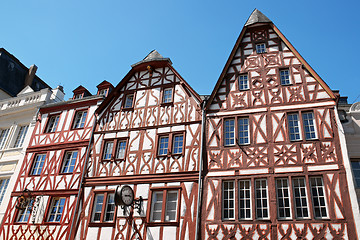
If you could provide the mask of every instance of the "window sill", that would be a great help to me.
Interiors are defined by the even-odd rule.
[[[120,110],[125,111],[133,111],[134,109],[134,107],[126,108],[124,107]]]
[[[113,227],[115,226],[115,222],[90,222],[88,226],[91,227]]]
[[[173,102],[169,102],[167,103],[161,103],[160,105],[161,107],[172,106],[173,104]]]
[[[149,222],[145,225],[148,226],[179,226],[179,222]]]

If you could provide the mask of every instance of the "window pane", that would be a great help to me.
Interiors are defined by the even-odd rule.
[[[172,88],[166,88],[168,89],[164,89],[163,94],[163,103],[168,103],[172,102]]]
[[[300,131],[300,127],[298,114],[288,114],[288,118],[289,132],[290,141],[292,141],[301,140]]]
[[[224,181],[223,184],[223,219],[225,220],[230,219],[234,219],[235,217],[235,190],[234,185],[236,184],[232,181]]]
[[[104,198],[104,194],[96,194],[93,208],[92,218],[92,222],[97,222],[101,220],[101,215],[102,209]]]
[[[266,47],[264,43],[260,44],[257,44],[256,47],[256,53],[265,53],[266,51]]]
[[[287,178],[284,178],[280,179],[276,179],[276,187],[277,195],[278,207],[277,205],[278,211],[278,218],[280,219],[284,219],[291,218],[290,198],[289,193],[289,189],[288,182]]]
[[[151,211],[150,218],[151,216],[151,221],[161,221],[162,206],[163,200],[163,191],[156,191],[158,192],[153,192],[152,196]]]
[[[158,155],[166,155],[168,151],[168,143],[169,137],[167,136],[161,136],[159,139],[159,144]]]
[[[50,212],[48,219],[48,222],[60,222],[63,211],[64,206],[65,202],[65,198],[54,198],[51,205]]]
[[[310,184],[312,195],[313,205],[315,218],[326,218],[327,216],[326,201],[325,197],[324,190],[323,182],[321,177],[313,177],[311,178],[310,179]]]
[[[6,190],[8,186],[9,180],[11,179],[1,179],[0,182],[0,205],[2,201],[5,194]]]
[[[268,207],[267,184],[267,180],[265,179],[258,179],[256,180],[255,181],[255,192],[256,212],[256,218],[261,219],[268,218]]]
[[[114,198],[114,194],[108,194],[107,198],[107,202],[106,209],[105,217],[104,221],[112,221],[114,220],[115,206]]]
[[[132,108],[133,106],[134,95],[132,94],[126,96],[124,108]]]
[[[173,145],[173,153],[176,154],[181,154],[183,151],[183,135],[176,135],[174,136]]]
[[[308,207],[307,200],[306,189],[305,178],[294,178],[293,181],[294,196],[295,202],[295,206],[296,218],[305,218],[309,217],[308,212]]]
[[[121,140],[123,141],[118,141],[117,145],[117,149],[116,158],[119,159],[123,159],[125,158],[126,146],[126,140]]]
[[[35,158],[33,163],[33,167],[31,173],[33,175],[39,175],[41,174],[44,163],[46,156],[46,154],[37,154]]]
[[[166,202],[166,206],[165,221],[176,221],[177,209],[178,195],[178,191],[167,191]]]
[[[28,202],[25,208],[23,209],[19,209],[18,214],[16,220],[16,222],[28,222],[29,217],[32,211],[33,201],[34,200],[26,199],[23,201],[28,201]]]
[[[61,116],[57,115],[56,116],[52,116],[49,118],[47,127],[46,131],[47,133],[54,132],[55,132],[58,124],[59,118]]]
[[[251,219],[251,197],[250,199],[251,193],[251,184],[250,180],[240,180],[239,183],[239,218],[242,219]]]
[[[289,70],[281,70],[280,73],[280,79],[281,85],[287,85],[291,84],[290,79],[290,77]]]
[[[238,121],[239,143],[241,145],[245,144],[249,144],[249,119],[247,118],[239,118]]]
[[[3,149],[5,145],[6,141],[9,131],[9,129],[1,129],[0,132],[0,149]]]
[[[15,141],[14,147],[16,148],[18,147],[22,147],[24,141],[28,128],[28,126],[21,126],[18,133],[17,137]]]
[[[110,160],[112,157],[113,145],[113,141],[109,142],[106,142],[104,146],[104,150],[103,157],[104,160]]]
[[[316,136],[314,122],[314,117],[312,112],[302,113],[303,118],[304,130],[306,140],[312,139],[316,139]]]
[[[228,119],[224,121],[224,142],[225,146],[230,146],[235,144],[235,120],[233,119]]]
[[[249,89],[248,80],[248,75],[240,75],[239,78],[239,90],[245,90]]]
[[[82,128],[84,127],[87,114],[87,111],[79,111],[78,113],[77,111],[75,118],[73,128]]]
[[[356,188],[360,188],[360,161],[353,161],[352,159],[351,164],[353,172],[353,175],[355,180],[355,184]]]
[[[76,151],[72,151],[70,152],[66,152],[64,160],[63,159],[63,164],[62,173],[72,173],[74,170],[75,165],[77,157],[78,152]]]

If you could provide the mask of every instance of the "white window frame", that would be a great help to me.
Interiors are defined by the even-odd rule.
[[[224,146],[234,146],[235,144],[236,139],[235,136],[235,122],[236,124],[235,118],[231,118],[227,119],[224,119]]]
[[[294,210],[296,219],[309,219],[310,217],[310,213],[308,197],[308,193],[306,181],[305,177],[295,177],[291,179],[292,181],[293,194],[294,204]],[[296,186],[299,184],[295,184],[295,181],[299,181],[299,180],[303,181],[303,186]],[[300,216],[299,217],[297,209],[300,208],[303,216]],[[304,216],[303,211],[303,209],[306,209],[307,213],[307,216]],[[299,206],[297,205],[296,200],[298,198],[299,198],[300,204]],[[303,198],[306,202],[306,206],[303,206]],[[303,189],[305,194],[304,196],[301,192],[301,189]],[[299,192],[299,196],[296,196],[296,192],[298,191]]]
[[[277,209],[278,219],[284,220],[285,219],[292,219],[292,210],[291,199],[291,195],[288,178],[275,178],[276,191],[277,203]],[[281,214],[281,210],[282,208],[285,215],[286,216],[280,216]],[[289,212],[289,216],[287,216],[286,210],[290,211]],[[283,207],[280,207],[280,202],[282,202]],[[281,192],[281,196],[280,197],[279,192]],[[280,181],[281,187],[279,184]],[[288,204],[288,206],[285,205]]]
[[[116,159],[125,159],[127,147],[127,140],[119,140],[117,141],[116,152]],[[123,143],[125,143],[125,146],[123,146]]]
[[[24,126],[19,126],[19,129],[17,133],[17,137],[16,138],[13,146],[14,148],[18,148],[22,147],[28,130],[29,126],[30,125],[26,125]]]
[[[301,127],[300,123],[299,114],[297,113],[289,113],[288,115],[287,113],[288,126],[289,136],[289,140],[292,141],[297,141],[302,140]],[[294,119],[294,117],[295,115],[297,119]],[[296,138],[292,139],[292,137],[293,136]],[[294,131],[292,134],[292,130]],[[290,125],[292,124],[293,126]]]
[[[60,115],[52,115],[53,116],[50,116],[47,124],[46,131],[44,132],[48,133],[51,133],[56,131],[57,127],[60,117]]]
[[[262,53],[266,53],[266,44],[264,43],[260,43],[256,44],[256,53],[260,54]]]
[[[267,179],[263,178],[259,178],[261,179],[255,179],[255,213],[256,219],[260,219],[260,220],[264,219],[265,220],[270,219],[269,206],[269,198],[268,187],[268,183]],[[266,197],[263,196],[262,191],[264,189],[261,185],[259,189],[257,186],[257,182],[261,182],[259,181],[265,181],[266,185],[265,189],[266,195]],[[266,200],[266,204],[268,205],[265,207],[267,208],[263,207],[263,202],[264,198]],[[258,206],[257,200],[260,199],[262,203],[261,202],[261,206]],[[262,212],[261,216],[258,215],[258,210],[259,208]],[[263,210],[266,210],[267,216],[265,217],[262,216],[264,215]],[[260,196],[257,195],[257,191],[260,190],[261,192]]]
[[[165,208],[165,214],[164,221],[167,222],[175,222],[177,221],[178,209],[178,197],[179,199],[178,192],[180,191],[176,190],[170,190],[170,189],[166,191]],[[169,199],[169,195],[174,193],[176,194],[176,198],[175,201],[170,201]],[[175,214],[175,218],[171,220],[169,216],[171,212],[174,212]],[[172,202],[175,206],[175,209],[169,209],[171,205]]]
[[[113,222],[115,217],[116,209],[114,198],[114,193],[107,193],[106,199],[105,210],[103,220],[103,222]],[[108,219],[107,216],[107,214],[111,214],[112,215],[112,219]],[[110,206],[110,210],[109,208]]]
[[[162,220],[162,210],[164,195],[164,191],[153,191],[152,194],[151,204],[150,221],[153,222],[161,222]],[[155,209],[155,204],[161,205],[160,211],[159,209]],[[156,218],[154,218],[155,214],[156,213],[160,214],[160,219]],[[160,196],[161,194],[161,197],[157,197]]]
[[[290,72],[290,70],[288,69],[281,69],[280,71],[279,69],[280,83],[283,86],[292,85],[291,77]]]
[[[317,131],[315,119],[314,114],[312,111],[305,111],[307,112],[302,112],[302,116],[304,132],[304,138],[307,140],[312,140],[317,139]],[[307,135],[308,133],[310,134],[314,134],[314,137],[309,137],[308,139]],[[307,115],[311,114],[311,118],[309,118],[305,119],[305,116],[309,116]],[[309,127],[310,129],[310,131],[307,131],[306,128]],[[314,129],[311,129],[312,128]]]
[[[96,193],[94,198],[93,207],[92,211],[91,222],[101,222],[102,219],[101,218],[104,203],[105,195],[104,193]],[[95,214],[98,213],[100,214],[98,221],[97,218],[95,221]],[[102,200],[100,201],[98,201],[98,199],[101,195],[102,196]],[[98,210],[98,206],[100,206],[100,210]]]
[[[223,181],[222,186],[222,219],[225,220],[235,220],[235,181]],[[232,183],[232,187],[228,185]],[[231,198],[231,191],[233,196]],[[231,211],[233,215],[231,218]],[[231,208],[231,204],[232,202],[232,206]],[[226,204],[227,206],[227,207],[225,206]]]
[[[251,180],[249,179],[241,179],[238,181],[239,187],[238,185],[239,191],[239,198],[238,196],[239,204],[239,219],[242,220],[252,220],[252,208],[253,210],[252,203],[252,187]],[[244,212],[245,217],[241,217],[241,211],[245,211]],[[247,215],[246,211],[250,211],[250,216],[247,216]],[[246,207],[246,203],[249,202],[250,207]],[[243,200],[244,205],[242,208],[241,204]],[[249,193],[248,198],[246,195],[247,191]],[[247,187],[245,183],[248,183],[248,187]],[[243,186],[242,188],[242,183],[244,183]],[[243,195],[244,197],[241,196]]]
[[[10,178],[2,178],[4,179],[0,179],[0,204],[1,204],[3,199],[9,183]]]
[[[75,116],[73,125],[73,129],[79,129],[84,128],[87,116],[87,110],[83,110],[81,111],[77,111],[75,114]]]
[[[173,142],[172,146],[173,150],[172,149],[172,154],[182,154],[184,150],[184,134],[175,134],[173,137]],[[177,139],[178,138],[179,138],[180,136],[181,140]]]
[[[6,146],[6,141],[8,137],[10,130],[10,128],[6,128],[8,129],[0,129],[0,150],[5,148]]]
[[[45,162],[46,158],[46,154],[36,154],[34,158],[31,170],[30,175],[41,175],[43,167],[44,167]]]
[[[69,151],[65,152],[62,166],[61,171],[61,173],[73,173],[75,169],[76,162],[78,153],[78,151]],[[72,167],[72,171],[71,169]]]
[[[173,88],[165,88],[163,91],[162,103],[172,103],[173,101]]]
[[[315,176],[317,177],[309,177],[310,186],[311,192],[312,202],[314,217],[316,219],[328,219],[329,217],[327,202],[327,199],[324,185],[323,178],[319,176]],[[316,180],[316,185],[313,185],[312,179],[313,181],[313,179],[320,179],[321,183],[321,185],[317,185],[318,183],[318,181]],[[316,208],[320,208],[320,215],[322,216],[316,216]],[[321,208],[325,208],[326,214],[327,215],[322,215]],[[318,196],[314,196],[313,191],[314,186],[316,189],[316,193],[317,191]],[[319,203],[319,206],[315,206],[315,198],[317,198],[317,202]],[[323,195],[319,197],[319,190],[320,188],[323,194]],[[321,198],[323,198],[324,203],[322,206],[321,202]]]
[[[238,144],[241,145],[246,145],[250,144],[250,129],[249,118],[245,117],[240,117],[242,118],[238,118],[237,124],[238,130]],[[245,122],[246,119],[246,124],[241,124]],[[244,140],[244,142],[241,142],[241,140]]]
[[[179,189],[155,189],[157,190],[152,190],[151,200],[150,219],[149,217],[150,222],[159,223],[168,223],[177,222],[179,221],[178,216],[179,202]],[[170,199],[169,195],[175,193],[177,198],[173,201],[168,200]],[[175,213],[175,219],[170,219],[169,216],[169,212],[171,212]],[[160,209],[155,210],[155,204],[161,205]],[[176,207],[169,210],[171,203]],[[159,218],[154,218],[155,213],[160,216],[160,220]],[[165,208],[163,208],[163,207],[165,203]],[[158,197],[156,196],[161,196],[162,197]]]
[[[241,91],[250,89],[249,88],[249,83],[248,74],[240,74],[238,78],[238,83],[240,92]]]
[[[114,141],[105,141],[104,146],[102,160],[109,160],[113,159],[113,153]]]
[[[53,199],[52,197],[51,203],[48,214],[47,221],[48,222],[53,222],[57,223],[61,222],[62,218],[62,215],[64,211],[64,208],[66,204],[66,198],[64,197],[54,197]],[[49,219],[53,216],[54,216],[54,219],[52,220]],[[57,219],[60,215],[60,219],[58,221]],[[55,202],[58,201],[57,203]]]
[[[168,154],[170,138],[169,135],[162,135],[164,136],[159,136],[158,144],[159,142],[158,150],[157,152],[159,156],[164,156]],[[167,142],[162,142],[162,139],[167,139]]]

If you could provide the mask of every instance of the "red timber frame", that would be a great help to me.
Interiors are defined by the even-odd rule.
[[[77,100],[71,100],[66,102],[54,104],[50,104],[41,108],[39,114],[29,145],[26,151],[25,157],[19,173],[17,182],[11,195],[11,199],[7,208],[0,231],[0,239],[21,239],[30,238],[39,239],[43,238],[62,239],[69,238],[70,230],[74,215],[76,214],[76,206],[81,183],[81,179],[86,161],[86,154],[94,123],[94,111],[99,101],[102,101],[102,97],[95,96]],[[18,197],[23,195],[26,197],[31,196],[35,200],[36,204],[32,207],[28,221],[20,223],[16,221],[17,215],[19,211],[16,207]],[[63,161],[67,151],[77,151],[77,155],[74,167],[72,173],[62,173]],[[83,128],[73,129],[71,124],[77,109],[87,109],[87,119]],[[57,207],[61,207],[63,202],[63,209],[58,211],[58,219],[54,218],[54,222],[49,222],[49,216],[52,205],[52,201],[56,198],[65,199],[65,201],[59,201]],[[32,175],[31,173],[35,158],[37,154],[46,154],[42,168],[39,167],[40,175]],[[46,132],[48,122],[48,118],[55,115],[60,115],[55,132]]]
[[[340,139],[335,107],[336,103],[335,95],[280,32],[271,21],[245,26],[240,35],[210,98],[206,106],[207,119],[206,126],[207,174],[204,181],[204,190],[202,202],[201,239],[251,239],[255,238],[274,239],[310,238],[319,239],[327,237],[357,239],[354,216],[350,204],[350,198],[344,165],[343,150]],[[249,119],[248,131],[250,143],[246,145],[238,144],[238,130],[235,126],[235,142],[234,146],[224,146],[224,137],[225,131],[224,120],[235,119],[244,117]],[[295,200],[292,178],[304,177],[306,184],[309,217],[301,219],[296,217],[294,206]],[[323,191],[327,216],[323,218],[315,218],[314,213],[314,202],[309,182],[312,177],[321,177],[323,184]],[[261,198],[255,195],[255,179],[267,179],[268,219],[261,219],[256,217],[256,200]],[[280,179],[287,179],[291,216],[283,220],[279,214],[279,199],[275,181]],[[240,196],[239,180],[250,180],[251,184],[250,210],[252,214],[250,220],[244,220],[239,217],[240,201],[246,199]],[[291,141],[289,135],[290,128],[288,114],[297,113],[301,140]],[[313,122],[316,134],[314,139],[306,140],[303,116],[307,112],[313,112]],[[291,84],[281,86],[279,70],[289,69]],[[239,77],[247,73],[249,89],[239,90]],[[256,53],[255,46],[259,42],[266,43],[266,53]],[[227,209],[234,209],[230,219],[223,212]],[[232,181],[235,187],[231,185],[223,186],[224,181]],[[232,208],[225,204],[234,204]]]
[[[94,134],[94,142],[89,163],[90,168],[85,180],[85,192],[82,211],[77,236],[82,239],[102,239],[106,236],[115,239],[132,239],[136,237],[140,239],[147,239],[147,235],[151,234],[155,239],[165,239],[169,233],[177,239],[183,239],[190,233],[189,239],[195,239],[197,203],[198,199],[199,155],[200,147],[201,117],[200,98],[173,68],[167,59],[150,61],[134,66],[124,78],[97,109],[98,121]],[[124,208],[118,207],[114,227],[110,229],[104,226],[91,223],[91,217],[94,210],[94,192],[99,191],[113,191],[118,186],[129,185],[134,190],[136,200],[141,196],[143,200],[141,213],[131,207]],[[151,195],[153,191],[166,191],[174,188],[178,191],[177,206],[177,220],[173,222],[151,222],[149,218],[151,207]],[[118,141],[120,139],[127,139],[125,159],[103,160],[105,141]],[[182,154],[172,154],[173,135],[181,133],[183,141]],[[158,136],[169,136],[168,147],[168,153],[160,157],[157,153],[159,144]],[[173,89],[172,103],[162,103],[163,90],[170,87]],[[124,109],[124,102],[127,95],[134,93],[133,107]],[[113,146],[113,155],[117,146]],[[96,236],[91,234],[96,231]]]

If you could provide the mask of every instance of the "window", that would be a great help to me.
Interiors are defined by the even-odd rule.
[[[32,168],[31,173],[31,175],[39,175],[41,174],[44,163],[46,156],[46,154],[37,154],[35,157]]]
[[[265,179],[258,179],[256,180],[255,181],[255,200],[256,214],[256,218],[259,219],[268,219],[269,217],[268,209],[269,211],[268,203],[267,184],[267,180]]]
[[[100,90],[98,95],[108,96],[107,95],[108,89],[102,89]]]
[[[316,136],[314,122],[314,116],[312,112],[306,112],[302,114],[303,118],[304,130],[306,140],[316,139]]]
[[[279,178],[281,179],[276,179],[276,186],[277,200],[277,204],[278,218],[281,219],[287,219],[291,218],[291,214],[290,197],[289,191],[288,180],[287,178]]]
[[[116,210],[115,206],[114,197],[114,193],[110,193],[106,192],[104,193],[100,193],[96,194],[94,199],[92,216],[91,221],[94,222],[114,222],[115,210]]]
[[[226,119],[224,122],[224,145],[227,146],[231,146],[235,145],[235,134],[236,130],[235,130],[237,127],[238,139],[238,144],[241,145],[245,145],[250,143],[249,130],[249,119],[247,118],[237,118],[237,126],[235,126],[235,119]]]
[[[125,139],[113,139],[115,140],[111,140],[105,141],[103,148],[102,159],[103,160],[112,160],[116,159],[118,160],[125,159],[126,152],[127,140]]]
[[[113,141],[107,141],[109,142],[105,142],[103,156],[103,160],[111,160],[112,158],[113,145]]]
[[[76,112],[76,113],[73,125],[73,129],[82,128],[84,127],[87,114],[87,111],[80,111]]]
[[[327,218],[327,211],[325,195],[322,177],[311,177],[310,180],[310,186],[314,211],[314,217],[317,218]]]
[[[162,103],[171,103],[172,101],[173,94],[171,93],[173,93],[173,89],[171,88],[165,88],[163,91],[163,96]]]
[[[76,94],[74,97],[74,99],[82,99],[83,98],[83,94],[81,92],[80,94]]]
[[[159,156],[164,156],[170,154],[175,155],[179,154],[183,154],[184,148],[184,133],[172,133],[168,135],[160,135],[158,139],[158,150],[157,152]]]
[[[296,218],[300,218],[300,219],[304,218],[308,218],[309,216],[308,210],[307,195],[306,187],[305,178],[301,177],[299,178],[295,178],[292,180],[293,184],[293,192],[294,198],[295,210]]]
[[[9,180],[11,179],[1,179],[0,182],[0,205],[2,201],[5,194],[6,190],[8,186]]]
[[[66,151],[65,156],[63,160],[63,163],[61,171],[63,173],[72,173],[74,170],[75,165],[77,157],[78,152],[76,151],[69,151],[71,152],[67,152]]]
[[[235,144],[235,120],[233,119],[228,119],[224,121],[224,142],[225,146],[231,146]]]
[[[14,144],[14,148],[21,147],[22,147],[24,141],[28,128],[28,126],[21,126],[18,133],[17,137]]]
[[[127,141],[125,140],[119,140],[117,143],[116,155],[116,159],[125,159],[126,147],[126,145]]]
[[[259,43],[261,44],[256,44],[256,53],[265,53],[266,52],[266,48],[265,43]]]
[[[249,89],[248,76],[247,74],[242,74],[244,75],[239,75],[239,90],[245,90]]]
[[[58,198],[53,198],[51,204],[49,211],[47,222],[60,222],[64,208],[66,198],[62,197],[60,198],[56,197]]]
[[[247,118],[239,118],[238,121],[238,133],[239,143],[240,145],[249,144],[249,119]]]
[[[9,129],[0,129],[0,149],[3,149],[5,145],[6,141],[9,131]]]
[[[243,220],[251,219],[251,181],[249,180],[239,180],[239,219],[245,219]]]
[[[131,108],[133,107],[134,95],[135,94],[130,94],[126,95],[125,101],[124,108]]]
[[[153,191],[152,194],[151,205],[150,222],[174,222],[178,221],[178,198],[179,190],[173,190],[167,189],[165,190],[157,191]]]
[[[354,178],[355,182],[355,186],[356,188],[360,188],[360,162],[357,158],[356,160],[352,159],[351,160],[351,164]]]
[[[292,141],[301,140],[300,131],[299,117],[297,113],[293,113],[295,114],[288,114],[288,123],[289,131],[290,141]]]
[[[281,85],[289,85],[291,84],[289,70],[287,69],[285,70],[280,70],[280,81]]]
[[[27,223],[29,219],[30,215],[32,211],[32,207],[34,202],[34,199],[25,199],[22,201],[27,201],[26,207],[22,209],[19,209],[17,213],[16,222],[21,223]]]
[[[55,132],[57,127],[60,115],[53,115],[55,116],[51,116],[48,121],[46,129],[46,133],[48,133]]]
[[[234,185],[235,185],[234,181],[224,181],[223,184],[223,218],[224,220],[228,220],[235,219],[235,189]]]

